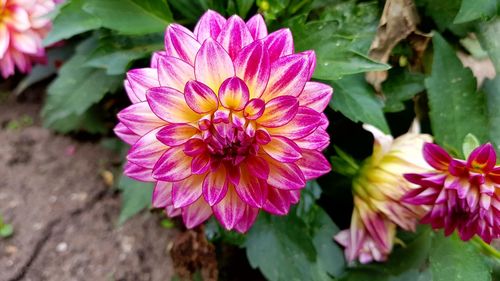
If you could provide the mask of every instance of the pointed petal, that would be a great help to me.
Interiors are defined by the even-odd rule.
[[[320,151],[324,150],[328,146],[330,142],[330,138],[328,134],[325,130],[321,128],[317,128],[314,132],[304,137],[299,139],[295,139],[294,141],[300,148],[305,149],[316,150]]]
[[[291,31],[287,28],[281,29],[270,34],[266,37],[263,40],[268,49],[270,61],[273,62],[284,56],[289,55],[294,53],[294,46],[293,39]]]
[[[204,200],[201,196],[197,201],[190,205],[182,208],[182,217],[186,228],[191,229],[197,226],[207,220],[212,214],[212,210],[208,204]]]
[[[131,130],[131,131],[140,136],[144,135],[150,131],[166,124],[163,120],[159,119],[151,110],[147,102],[139,102],[128,107],[119,112],[117,116],[121,123]]]
[[[224,81],[221,86],[219,92],[219,98],[221,102],[222,106],[226,107],[226,108],[238,111],[242,110],[248,102],[249,98],[249,92],[247,87],[244,81],[237,77],[233,77]]]
[[[132,145],[139,140],[140,137],[123,124],[124,123],[119,122],[115,127],[113,130],[115,134],[116,135],[122,140],[127,143],[127,144]]]
[[[317,82],[306,82],[305,86],[302,92],[298,97],[300,106],[306,106],[318,112],[323,112],[328,105],[333,95],[333,91],[332,87],[326,84]]]
[[[243,113],[246,119],[253,120],[257,119],[263,115],[265,108],[265,103],[263,100],[259,99],[256,98],[249,101],[245,107]]]
[[[229,55],[220,44],[210,37],[203,44],[196,56],[195,67],[195,74],[196,80],[201,82],[208,86],[216,93],[218,94],[219,88],[223,81],[230,77],[235,76],[234,67],[231,59]]]
[[[180,25],[176,24],[172,24],[167,27],[165,38],[165,42],[166,52],[168,56],[172,56],[181,59],[190,64],[194,66],[195,57],[198,52],[200,48],[200,44],[195,38],[193,33],[184,27]]]
[[[262,149],[270,156],[274,159],[280,162],[288,163],[292,163],[296,161],[301,158],[301,149],[291,140],[284,137],[278,136],[272,136],[270,142],[262,146]]]
[[[256,220],[259,210],[260,209],[249,207],[251,206],[247,206],[243,215],[238,222],[234,227],[238,232],[242,233],[246,233]]]
[[[317,178],[331,171],[331,167],[330,164],[323,154],[315,150],[302,150],[302,158],[297,161],[296,163],[303,173],[306,180],[309,180]]]
[[[195,174],[203,174],[207,172],[210,168],[211,164],[211,160],[209,155],[205,153],[197,155],[193,157],[191,165],[192,173]]]
[[[3,58],[5,53],[6,53],[10,43],[10,33],[6,25],[0,25],[0,59],[2,59]]]
[[[267,191],[268,187],[265,181],[252,176],[248,173],[242,173],[240,179],[239,184],[235,186],[235,189],[241,199],[247,204],[253,207],[262,208],[267,199]]]
[[[160,57],[158,60],[158,74],[159,84],[164,87],[169,87],[184,93],[184,88],[187,82],[194,79],[194,68],[183,60],[173,57],[167,56],[165,57]]]
[[[150,67],[156,69],[158,68],[158,60],[161,58],[168,57],[165,51],[156,51],[155,53],[154,51],[151,57],[150,63]]]
[[[152,176],[152,170],[150,169],[139,166],[131,162],[126,162],[124,166],[124,172],[122,173],[128,177],[139,181],[148,182],[156,182],[156,181]]]
[[[251,175],[260,179],[262,179],[267,180],[267,179],[269,175],[269,166],[267,162],[262,158],[257,156],[253,156],[251,155],[246,158],[245,163],[244,163],[247,170],[250,174]]]
[[[172,183],[168,182],[158,181],[155,185],[152,197],[152,206],[155,208],[164,208],[172,204]]]
[[[489,173],[495,166],[496,162],[496,153],[494,148],[491,143],[487,143],[478,147],[472,151],[467,160],[467,167],[470,169],[479,170],[485,173]]]
[[[189,81],[186,85],[184,92],[185,98],[188,105],[191,109],[198,113],[202,114],[211,112],[215,111],[218,107],[218,100],[216,94],[209,87],[202,83],[197,81]]]
[[[218,37],[217,36],[217,41],[221,44],[228,53],[232,59],[235,59],[241,49],[254,41],[252,36],[245,23],[239,16],[233,15],[228,19],[226,23],[223,27]]]
[[[29,30],[21,33],[15,32],[11,32],[11,38],[10,42],[13,46],[16,49],[23,53],[32,55],[36,55],[39,50],[40,50],[41,46],[41,42],[39,36],[34,32]]]
[[[124,87],[126,92],[129,99],[132,103],[137,103],[142,101],[140,100],[132,89],[129,81],[128,80],[124,80]]]
[[[298,112],[299,104],[297,98],[290,96],[279,96],[267,102],[263,115],[259,118],[257,120],[258,123],[263,126],[273,128],[282,126],[286,124],[292,120]]]
[[[183,151],[183,146],[178,146],[169,149],[163,154],[157,162],[153,170],[153,177],[158,180],[172,182],[183,180],[191,175],[191,157],[187,156]]]
[[[268,162],[270,170],[269,176],[267,180],[268,184],[277,188],[282,189],[288,190],[293,189],[302,189],[305,185],[305,179],[304,175],[300,169],[296,164],[292,163],[282,163],[275,160],[268,156],[262,157]]]
[[[268,131],[271,135],[277,135],[281,136],[286,137],[293,140],[302,138],[307,136],[314,132],[318,127],[321,120],[321,115],[315,111],[309,108],[305,107],[299,107],[298,111],[294,118],[290,122],[283,126],[275,128],[269,128]]]
[[[233,186],[230,186],[227,191],[225,197],[218,203],[212,207],[214,214],[217,219],[225,229],[229,230],[233,229],[243,216],[246,208],[246,204],[239,198]]]
[[[176,146],[181,145],[185,143],[192,137],[199,132],[197,128],[187,124],[167,124],[156,134],[157,140],[168,146]]]
[[[142,137],[133,145],[129,151],[127,156],[127,160],[136,164],[143,167],[152,169],[155,165],[158,160],[161,156],[168,148],[168,147],[157,139],[156,135],[160,128],[158,128],[151,131]]]
[[[314,72],[316,65],[316,56],[314,51],[312,50],[308,50],[300,53],[298,54],[305,54],[308,58],[309,64],[309,68],[307,81],[309,81],[311,78]]]
[[[160,86],[159,82],[157,69],[149,68],[143,68],[139,69],[134,69],[127,72],[126,76],[131,88],[137,97],[141,101],[146,101],[146,93],[148,89]]]
[[[147,100],[152,111],[160,118],[171,123],[190,123],[199,120],[201,116],[195,112],[187,105],[184,94],[174,89],[165,87],[157,87],[149,90],[147,94]]]
[[[290,198],[289,191],[285,190],[281,190],[271,186],[268,186],[267,200],[263,207],[264,210],[272,214],[277,215],[286,215],[289,211],[291,203],[290,202]]]
[[[268,82],[270,76],[271,66],[266,46],[260,41],[255,41],[241,50],[237,57],[235,59],[234,64],[236,75],[244,81],[248,87],[249,91],[249,98],[251,99],[260,97],[264,91]]]
[[[202,184],[204,176],[200,175],[193,175],[185,179],[174,183],[173,182],[172,189],[172,200],[174,208],[180,208],[185,206],[190,205],[196,201],[201,197],[202,193]]]
[[[434,168],[438,170],[447,170],[451,160],[452,160],[451,156],[443,149],[439,146],[435,144],[429,143],[425,143],[423,149],[423,155],[428,164],[432,166]]]
[[[206,201],[211,207],[216,204],[225,197],[228,189],[228,181],[226,171],[224,165],[220,165],[218,169],[207,174],[203,182],[203,194]]]
[[[258,14],[257,14],[248,20],[246,24],[248,29],[254,40],[258,40],[263,38],[267,36],[268,34],[267,27],[262,15]]]
[[[204,42],[207,38],[211,37],[215,40],[220,33],[222,28],[225,24],[226,20],[223,16],[216,12],[212,10],[207,10],[209,11],[205,12],[196,25],[194,29],[194,34],[199,42]]]
[[[303,90],[308,79],[309,65],[309,61],[307,56],[302,54],[295,54],[283,57],[274,62],[271,66],[271,74],[266,89],[261,98],[267,101],[279,96],[287,95],[297,97]]]

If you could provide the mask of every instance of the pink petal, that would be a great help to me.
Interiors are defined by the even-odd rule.
[[[202,154],[207,150],[205,142],[198,138],[192,138],[185,143],[184,147],[184,151],[186,155],[193,157]]]
[[[221,102],[222,106],[226,107],[226,108],[238,111],[242,110],[248,102],[249,98],[249,92],[245,82],[240,79],[241,78],[233,77],[224,81],[221,86],[219,92],[219,98]]]
[[[331,171],[331,167],[328,161],[321,152],[314,150],[302,150],[302,158],[297,161],[296,163],[301,170],[306,180],[309,180],[317,178]]]
[[[264,91],[268,82],[270,75],[271,67],[267,49],[261,41],[255,41],[241,50],[234,62],[234,64],[236,75],[244,81],[248,87],[249,91],[249,98],[251,99],[260,97]]]
[[[172,189],[172,200],[174,208],[180,208],[185,206],[190,205],[196,201],[201,197],[202,193],[202,188],[203,176],[199,175],[193,175],[185,179],[174,183],[173,182]]]
[[[296,164],[292,163],[282,163],[275,160],[267,156],[263,157],[268,162],[270,170],[269,176],[267,180],[268,184],[277,188],[282,189],[288,190],[295,189],[302,189],[305,185],[305,179],[304,175],[300,169]]]
[[[320,151],[324,150],[328,146],[330,142],[330,138],[328,134],[325,130],[321,128],[317,128],[314,132],[300,139],[293,140],[297,145],[303,149],[317,150]]]
[[[302,92],[298,97],[300,106],[306,106],[318,112],[323,112],[328,105],[331,99],[333,94],[333,90],[331,86],[322,83],[316,82],[306,82],[305,86]]]
[[[285,95],[298,97],[304,88],[305,84],[308,80],[309,65],[309,61],[307,56],[303,54],[295,54],[280,58],[271,65],[271,75],[267,86],[261,98],[267,101],[276,97]]]
[[[267,200],[263,207],[264,210],[272,214],[277,215],[285,215],[289,212],[290,204],[290,198],[289,191],[285,190],[281,190],[271,186],[268,186]]]
[[[226,170],[224,165],[220,165],[218,169],[207,174],[203,182],[203,194],[205,199],[210,206],[212,206],[216,204],[225,197],[228,190],[228,180],[226,174]]]
[[[34,32],[30,30],[21,33],[13,32],[11,34],[12,38],[11,39],[11,43],[13,47],[23,53],[27,54],[36,55],[39,51],[41,47],[41,38]]]
[[[10,43],[10,33],[6,25],[0,25],[0,59],[2,59],[7,51],[8,48]]]
[[[147,94],[147,101],[152,111],[160,118],[171,123],[187,123],[199,120],[201,116],[192,110],[187,104],[183,93],[171,88],[165,87],[157,87],[149,90]]]
[[[221,31],[217,38],[217,40],[224,48],[228,53],[232,59],[235,59],[241,49],[254,41],[252,36],[245,23],[238,15],[234,15],[229,18],[224,26],[223,26]]]
[[[176,146],[181,145],[188,141],[192,137],[199,132],[197,128],[187,124],[166,124],[156,135],[157,139],[164,144],[168,146]]]
[[[309,108],[305,107],[299,107],[298,111],[294,118],[290,122],[283,126],[275,128],[269,128],[268,131],[271,135],[283,136],[293,140],[302,138],[307,136],[314,132],[318,127],[321,120],[321,115],[315,111]]]
[[[425,143],[423,149],[423,155],[428,164],[429,164],[433,167],[438,170],[447,170],[450,162],[452,158],[451,157],[446,151],[437,145],[435,144],[429,143]]]
[[[140,69],[134,69],[127,72],[127,79],[130,85],[130,87],[140,101],[146,101],[146,93],[148,89],[160,86],[159,82],[158,73],[157,69],[149,68],[142,68]]]
[[[246,233],[256,220],[259,210],[260,209],[249,207],[251,206],[247,206],[243,215],[240,219],[239,221],[234,227],[238,232],[242,233]]]
[[[157,162],[153,170],[153,177],[158,180],[172,182],[183,180],[191,175],[191,157],[187,156],[183,151],[183,146],[178,146],[169,149],[163,154]]]
[[[268,48],[269,56],[271,63],[277,60],[281,57],[293,54],[294,52],[294,46],[293,39],[291,31],[287,28],[281,29],[270,34],[263,39],[266,46]]]
[[[248,20],[246,24],[248,29],[254,40],[258,40],[263,38],[267,36],[268,34],[267,27],[265,22],[263,18],[260,14],[257,14]]]
[[[115,127],[113,130],[115,134],[116,135],[122,140],[128,144],[133,145],[140,137],[123,124],[124,123],[119,122]]]
[[[159,181],[157,182],[156,182],[152,197],[152,206],[155,208],[164,208],[172,204],[172,183],[168,182]]]
[[[156,51],[158,52],[153,52],[152,57],[151,55],[150,66],[152,68],[158,68],[158,60],[161,58],[168,57],[165,51]]]
[[[148,182],[156,182],[156,181],[152,176],[152,170],[147,168],[142,167],[130,162],[126,162],[124,166],[124,171],[123,173],[128,177],[139,181]]]
[[[210,169],[211,165],[211,159],[209,155],[204,153],[194,156],[191,165],[192,173],[195,174],[203,174],[207,172]]]
[[[139,102],[128,107],[119,112],[117,116],[120,121],[133,132],[138,135],[142,136],[152,130],[161,126],[165,125],[165,122],[157,117],[151,110],[147,102]]]
[[[198,52],[200,48],[200,44],[195,38],[194,34],[183,26],[176,24],[172,24],[167,27],[165,35],[165,42],[166,52],[168,56],[179,58],[192,65],[194,65],[195,57]]]
[[[280,162],[288,163],[292,163],[296,161],[301,158],[301,149],[291,140],[284,137],[276,136],[272,136],[270,142],[262,146],[262,149],[270,156],[274,159]]]
[[[312,50],[308,50],[300,53],[298,54],[304,54],[308,57],[309,65],[309,69],[307,81],[310,80],[314,72],[316,65],[316,56],[314,51]]]
[[[205,12],[196,25],[194,29],[194,34],[199,42],[203,42],[210,37],[216,39],[221,31],[223,25],[224,26],[227,20],[223,16],[216,12],[212,10],[207,10],[209,11]]]
[[[124,87],[126,92],[129,99],[132,103],[137,103],[142,101],[140,100],[132,89],[129,81],[128,80],[124,80]]]
[[[204,200],[201,196],[197,201],[190,205],[182,208],[182,215],[185,226],[189,229],[193,228],[207,220],[212,214],[212,210],[208,204]]]
[[[262,179],[267,180],[267,179],[269,175],[269,166],[267,162],[262,158],[257,156],[253,156],[251,155],[246,158],[244,165],[245,164],[247,169],[250,174],[251,175],[260,179]]]
[[[299,104],[297,98],[290,96],[279,96],[267,102],[263,115],[256,120],[261,126],[273,128],[282,126],[288,123],[294,118],[297,113],[299,108]]]
[[[17,31],[22,32],[28,30],[31,26],[29,15],[26,9],[22,7],[14,5],[9,8],[8,9],[8,16],[7,16],[3,18],[4,24],[6,24]],[[0,7],[2,6],[1,4]]]
[[[202,83],[197,81],[189,81],[186,85],[184,92],[186,102],[191,109],[200,114],[214,112],[218,107],[218,100],[216,94],[209,87]]]
[[[480,170],[485,173],[489,173],[495,166],[496,162],[496,153],[494,148],[491,143],[487,143],[478,147],[472,151],[467,160],[467,166],[469,169]]]
[[[253,120],[260,118],[264,112],[265,108],[265,103],[263,100],[256,98],[257,99],[253,99],[248,102],[244,109],[244,115],[246,119]]]
[[[212,207],[215,216],[219,221],[225,229],[230,230],[234,228],[236,224],[240,221],[244,214],[245,213],[246,205],[238,196],[236,192],[232,186],[230,186],[224,198],[218,203]]]
[[[208,86],[216,93],[218,94],[219,88],[223,81],[235,75],[234,68],[231,58],[221,45],[212,38],[208,38],[203,44],[196,56],[195,67],[195,74],[196,80],[201,82]]]
[[[164,57],[160,57],[158,60],[158,71],[159,83],[161,86],[168,87],[175,89],[183,93],[185,86],[187,82],[194,79],[194,69],[192,66],[180,59],[168,56]]]
[[[240,179],[239,184],[235,186],[235,189],[241,199],[247,204],[253,207],[260,208],[263,206],[266,201],[267,197],[267,193],[268,187],[265,181],[252,176],[247,173],[242,173]]]
[[[162,143],[155,137],[160,128],[158,128],[151,131],[142,137],[133,145],[129,151],[127,156],[127,160],[136,164],[143,167],[152,169],[155,165],[161,155],[169,148]]]
[[[270,135],[265,129],[261,128],[261,129],[256,130],[255,135],[255,139],[257,143],[261,145],[265,145],[269,143],[271,141],[271,137]]]

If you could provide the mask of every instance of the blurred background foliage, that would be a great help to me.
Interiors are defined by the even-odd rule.
[[[274,217],[263,213],[246,236],[224,231],[213,221],[208,223],[205,229],[207,236],[215,243],[246,249],[249,265],[259,269],[268,280],[392,280],[429,280],[438,281],[471,280],[478,281],[499,280],[499,261],[482,254],[474,244],[461,242],[455,235],[447,239],[423,226],[415,233],[399,232],[399,242],[387,263],[346,266],[341,248],[331,240],[336,231],[349,227],[352,201],[350,177],[356,172],[356,166],[371,153],[373,137],[361,128],[361,123],[368,123],[396,136],[407,131],[416,115],[420,119],[423,131],[434,135],[436,141],[457,156],[461,156],[462,140],[470,132],[482,142],[491,141],[498,150],[500,143],[500,76],[494,74],[500,72],[500,0],[415,0],[417,18],[403,18],[410,23],[396,30],[405,36],[398,37],[387,27],[388,38],[398,38],[393,44],[383,50],[387,54],[377,57],[371,45],[376,36],[380,36],[379,23],[390,20],[382,13],[387,1],[334,0],[94,0],[68,0],[50,15],[54,21],[53,30],[45,40],[46,46],[63,45],[48,51],[49,62],[62,62],[62,67],[54,67],[57,63],[38,66],[19,85],[16,91],[21,92],[32,84],[57,74],[49,86],[42,114],[45,126],[61,133],[83,133],[108,138],[116,121],[116,113],[129,103],[122,86],[125,73],[130,67],[147,67],[152,52],[163,48],[163,32],[169,23],[176,22],[191,28],[208,8],[227,16],[237,14],[246,19],[258,12],[264,15],[270,31],[285,27],[292,29],[296,51],[314,49],[319,63],[313,77],[334,87],[334,97],[326,113],[330,120],[329,132],[333,143],[325,152],[332,160],[334,172],[308,185],[299,203],[287,217]],[[150,206],[151,186],[122,177],[117,183],[123,192],[123,208],[119,223]],[[394,0],[394,4],[407,8],[412,1]],[[124,145],[108,140],[108,145],[123,150]]]

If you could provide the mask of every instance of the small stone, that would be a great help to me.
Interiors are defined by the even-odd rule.
[[[7,245],[5,248],[5,253],[8,255],[13,255],[17,253],[18,252],[18,248],[16,246],[12,245]]]
[[[56,251],[61,253],[67,251],[68,247],[68,244],[64,242],[59,243],[56,247]]]

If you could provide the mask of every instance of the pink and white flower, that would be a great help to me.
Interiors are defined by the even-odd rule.
[[[16,68],[23,73],[30,72],[33,62],[43,62],[45,58],[45,52],[42,41],[51,28],[51,21],[46,15],[55,8],[56,3],[61,2],[57,0],[0,0],[0,70],[3,77],[6,78],[14,74]]]
[[[456,229],[462,240],[467,241],[477,234],[488,244],[494,239],[500,238],[500,166],[496,166],[496,153],[492,145],[488,143],[480,146],[471,153],[466,161],[452,158],[447,152],[436,144],[426,143],[423,149],[423,155],[425,159],[435,170],[427,173],[406,174],[405,178],[409,181],[420,186],[420,188],[410,191],[402,198],[404,202],[416,205],[427,205],[432,208],[420,222],[429,224],[435,229],[444,229],[445,235],[451,235]]]
[[[354,206],[350,228],[339,232],[334,239],[345,248],[346,259],[350,262],[358,260],[362,263],[368,263],[374,261],[385,261],[392,250],[397,226],[410,231],[414,231],[418,220],[425,212],[424,208],[401,202],[400,198],[408,191],[415,187],[404,180],[403,175],[409,171],[427,171],[431,168],[426,164],[420,153],[424,143],[432,140],[431,136],[413,131],[394,139],[371,125],[367,125],[363,127],[374,135],[374,145],[372,157],[365,160],[357,175],[353,180]]]
[[[260,209],[276,215],[285,215],[291,206],[299,201],[300,192],[308,180],[316,178],[330,171],[330,164],[321,152],[330,143],[326,129],[329,123],[323,112],[332,97],[332,88],[325,84],[309,81],[314,71],[316,60],[313,50],[295,54],[291,30],[284,29],[268,34],[264,19],[258,14],[245,23],[238,15],[227,19],[213,11],[208,11],[201,18],[193,32],[177,24],[168,25],[165,36],[165,50],[154,54],[149,68],[136,69],[128,71],[124,86],[133,104],[118,114],[120,122],[115,129],[116,134],[132,146],[128,154],[124,173],[137,180],[155,182],[153,206],[165,209],[169,216],[182,215],[185,225],[191,228],[203,222],[213,214],[226,229],[246,232],[252,225]]]

